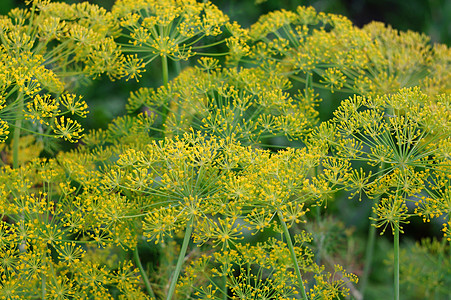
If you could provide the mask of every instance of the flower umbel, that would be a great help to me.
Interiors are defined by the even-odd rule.
[[[67,118],[66,119],[64,115],[60,117],[55,119],[55,121],[52,127],[53,130],[57,137],[62,138],[70,142],[74,143],[78,141],[82,136],[82,134],[83,130],[81,126],[77,121]]]

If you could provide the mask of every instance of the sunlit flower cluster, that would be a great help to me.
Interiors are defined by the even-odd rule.
[[[373,22],[361,28],[357,28],[346,17],[314,11],[313,7],[300,7],[294,12],[281,10],[262,16],[250,29],[248,43],[251,51],[243,55],[242,61],[258,64],[273,62],[280,65],[280,72],[288,76],[292,81],[302,83],[309,87],[320,85],[332,92],[337,91],[368,96],[392,93],[401,88],[418,85],[432,97],[450,90],[449,71],[449,48],[443,45],[430,46],[429,37],[413,32],[400,32],[379,22]]]
[[[309,91],[292,96],[287,91],[291,86],[288,80],[284,77],[275,75],[268,80],[263,70],[257,68],[236,70],[216,68],[218,61],[206,58],[199,61],[200,66],[185,70],[167,86],[156,89],[142,88],[131,94],[127,107],[130,113],[139,110],[157,116],[153,127],[162,126],[166,135],[179,135],[192,128],[218,137],[239,139],[246,144],[264,143],[267,139],[276,136],[284,136],[290,139],[302,137],[316,121],[315,100]]]

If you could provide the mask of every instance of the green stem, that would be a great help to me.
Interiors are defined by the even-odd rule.
[[[309,71],[306,75],[305,84],[305,96],[306,94],[307,96],[308,90],[310,87],[312,83],[312,81],[311,77],[312,77],[310,72]],[[310,100],[309,98],[308,100]]]
[[[227,300],[228,299],[227,288],[227,277],[228,276],[224,275],[222,277],[223,283],[222,281],[223,289],[223,300]]]
[[[163,55],[162,58],[162,70],[163,82],[164,86],[167,86],[168,84],[168,60],[166,55]]]
[[[289,249],[291,256],[291,257],[298,280],[299,286],[301,290],[302,295],[302,299],[307,300],[308,300],[305,289],[301,273],[300,272],[299,266],[291,239],[291,236],[288,230],[288,228],[286,224],[280,211],[278,211],[277,214],[283,230]]]
[[[19,151],[20,139],[22,120],[22,115],[23,107],[24,103],[23,94],[22,92],[19,92],[17,99],[18,104],[16,112],[15,129],[14,127],[13,138],[12,152],[13,158],[13,168],[18,168],[19,166]]]
[[[170,283],[170,285],[166,300],[167,299],[168,300],[172,299],[174,292],[175,292],[176,284],[178,280],[185,257],[193,228],[193,218],[192,218],[188,221],[182,245],[174,273]]]
[[[399,249],[399,229],[396,225],[395,227],[394,238],[394,291],[395,295],[394,300],[399,300],[399,254],[400,256]]]
[[[449,259],[449,263],[451,266],[451,240],[449,240],[449,244],[448,253],[447,253],[446,249],[444,249],[444,253],[445,255],[448,254],[447,256],[448,261]],[[451,219],[451,215],[449,213],[448,216],[448,221],[447,219],[448,223]],[[445,244],[448,241],[446,237],[445,236],[441,237],[445,240]],[[451,300],[451,292],[448,296],[448,300]]]
[[[15,126],[13,134],[13,144],[12,148],[13,160],[13,167],[14,169],[18,168],[19,164],[19,146],[21,125],[21,121],[20,119],[16,119],[15,124]]]
[[[321,223],[321,208],[318,204],[315,209],[316,216],[314,217],[316,217],[316,221],[318,224],[319,226]]]
[[[315,260],[317,265],[320,265],[321,263],[321,252],[323,241],[324,235],[322,230],[321,215],[321,208],[318,204],[315,209],[316,211],[316,224],[317,222],[319,236],[318,237],[318,246],[316,251],[315,252]]]
[[[375,228],[376,220],[375,222],[376,217],[377,217],[375,212],[373,211],[370,218],[371,222],[370,223],[370,227],[368,231],[368,240],[366,245],[365,254],[364,269],[361,281],[361,288],[360,290],[362,295],[365,296],[365,290],[367,286],[369,277],[370,272],[371,274],[375,242],[376,238],[376,226]]]
[[[449,246],[447,259],[449,259],[451,264],[451,242],[450,240],[449,242]],[[448,296],[448,300],[451,300],[451,292]],[[450,216],[448,216],[448,221],[450,218]],[[445,256],[447,252],[446,253],[446,248],[444,254],[445,252]],[[445,237],[442,238],[445,239]]]
[[[180,74],[182,69],[180,61],[175,61],[175,70],[177,75],[178,75]]]
[[[168,81],[169,83],[168,76],[168,60],[166,55],[163,55],[162,58],[162,67],[163,85],[166,87],[168,87]],[[162,109],[162,121],[161,125],[163,130],[167,116],[169,111],[169,107],[170,103],[168,102],[164,104]],[[163,131],[163,139],[165,135],[164,129]]]
[[[370,274],[372,270],[372,266],[374,250],[376,239],[376,222],[377,216],[375,211],[371,207],[370,226],[368,233],[368,240],[366,245],[365,254],[364,269],[361,282],[361,289],[360,291],[363,297],[365,297],[365,292],[368,282]],[[382,163],[380,166],[382,173],[385,173],[385,163]],[[380,195],[375,200],[374,206],[378,206],[380,199]]]
[[[44,271],[43,274],[41,276],[41,299],[44,300],[46,299],[46,275]]]
[[[324,235],[323,235],[321,219],[321,207],[318,203],[315,208],[315,213],[316,223],[318,227],[318,233],[319,235],[317,239],[318,240],[318,244],[317,249],[315,252],[315,260],[317,265],[320,265],[321,261],[321,252],[323,240]],[[315,166],[317,167],[311,169],[311,177],[315,179],[317,175],[319,170],[319,166]],[[310,80],[310,74],[307,74],[306,83],[306,93],[307,95],[308,83]]]
[[[145,286],[148,293],[151,297],[156,299],[156,297],[154,293],[147,275],[143,267],[139,256],[138,249],[138,245],[136,245],[136,247],[133,252],[135,262],[139,269],[141,275],[144,281]]]

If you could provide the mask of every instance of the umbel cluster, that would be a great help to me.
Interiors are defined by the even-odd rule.
[[[319,12],[310,7],[299,7],[294,11],[280,10],[263,15],[250,28],[244,28],[208,1],[180,0],[117,0],[110,11],[88,2],[69,4],[44,0],[28,0],[26,8],[16,8],[0,18],[0,299],[401,299],[440,299],[450,296],[451,188],[451,50],[444,44],[432,44],[427,36],[413,32],[401,32],[376,21],[358,29],[347,17]],[[100,129],[87,125],[91,100],[85,90],[105,82],[113,87],[135,87],[123,101],[125,112]],[[436,223],[435,237],[413,245],[399,240],[407,235],[409,222]],[[340,211],[353,208],[361,223],[370,225],[363,238],[339,219]],[[384,277],[392,277],[384,289],[375,289],[374,274],[386,261]],[[388,235],[389,239],[376,239],[377,232]],[[373,249],[385,249],[385,257]],[[102,101],[112,101],[109,94]]]

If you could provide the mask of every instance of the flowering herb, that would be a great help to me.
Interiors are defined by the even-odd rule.
[[[446,45],[431,45],[427,36],[411,32],[401,32],[377,22],[357,29],[346,17],[318,12],[310,7],[300,7],[295,11],[278,10],[263,16],[249,28],[243,28],[210,2],[161,0],[117,0],[110,11],[85,2],[71,5],[47,0],[31,0],[25,9],[14,9],[0,21],[0,299],[326,299],[361,298],[368,295],[367,285],[372,262],[376,229],[393,234],[394,299],[398,299],[404,283],[426,298],[448,296],[451,194],[450,183],[451,116],[450,73],[451,52]],[[90,101],[78,87],[89,78],[91,84],[102,75],[118,85],[147,77],[146,70],[159,67],[153,60],[161,60],[159,87],[147,86],[144,79],[124,103],[127,113],[112,120],[105,129],[86,128],[80,119],[88,117]],[[334,216],[337,210],[370,202],[372,214],[357,217],[371,222],[364,261],[359,238]],[[441,241],[427,239],[405,251],[399,239],[416,218],[425,223],[440,219],[442,231]],[[320,111],[329,105],[320,98],[341,97],[326,120]],[[419,269],[414,260],[431,260],[439,267]],[[62,151],[57,145],[62,142],[75,146]],[[417,274],[427,274],[429,282],[422,281]]]

